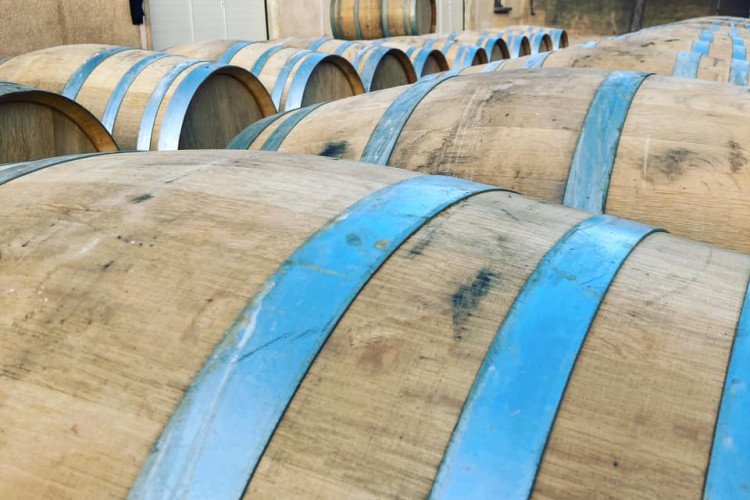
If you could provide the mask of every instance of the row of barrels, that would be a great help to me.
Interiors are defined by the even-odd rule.
[[[680,22],[649,28],[633,33],[589,42],[560,51],[548,52],[506,61],[498,61],[485,68],[466,68],[461,71],[465,74],[481,71],[510,70],[525,68],[596,68],[600,69],[642,71],[685,78],[694,78],[747,86],[749,82],[750,66],[747,53],[750,40],[750,32],[745,22],[718,18],[707,18]]]
[[[750,468],[750,434],[744,429],[750,408],[750,256],[729,250],[750,251],[746,228],[750,157],[746,120],[750,104],[746,88],[641,72],[568,69],[534,69],[469,75],[441,74],[415,84],[288,111],[258,120],[231,141],[230,148],[265,151],[203,151],[85,155],[0,166],[0,186],[6,223],[0,244],[2,281],[0,411],[3,421],[0,485],[7,498],[114,496],[136,498],[352,498],[356,497],[505,498],[690,497],[743,498]]]
[[[0,151],[0,163],[29,160],[78,152],[107,151],[117,147],[112,138],[125,150],[220,148],[251,123],[276,113],[373,91],[412,83],[428,75],[508,57],[510,50],[501,36],[479,36],[472,45],[457,42],[457,33],[441,39],[431,38],[422,46],[385,41],[366,43],[326,39],[287,39],[268,42],[218,41],[173,47],[165,54],[131,48],[96,45],[66,46],[40,50],[0,62],[0,79],[5,82],[3,119],[7,130],[15,130],[1,139],[9,144]],[[10,103],[9,89],[20,86],[38,89],[17,90],[13,99],[36,96],[36,103],[28,110],[20,103]],[[59,97],[45,96],[43,104],[38,101],[43,91],[59,94],[79,104],[78,108]],[[521,45],[528,46],[526,35],[518,35]],[[43,121],[46,125],[28,128]]]
[[[25,163],[0,169],[3,221],[0,267],[3,306],[0,310],[0,419],[0,484],[6,498],[373,498],[744,498],[750,443],[746,427],[750,357],[749,256],[670,235],[657,227],[541,202],[497,187],[455,178],[311,156],[241,151],[175,151],[116,154]],[[532,138],[551,145],[557,138],[540,130]],[[664,194],[664,213],[678,197]]]

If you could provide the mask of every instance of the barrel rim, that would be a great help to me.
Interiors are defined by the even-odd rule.
[[[388,56],[394,57],[399,63],[403,69],[407,80],[407,84],[411,84],[417,81],[416,71],[411,61],[404,51],[392,47],[377,45],[369,45],[358,54],[357,69],[368,92],[371,91],[372,82],[380,69],[384,59]],[[365,52],[369,52],[369,56],[365,57]]]
[[[175,92],[167,106],[166,112],[157,138],[151,138],[151,145],[156,140],[158,150],[173,149],[179,149],[185,125],[185,119],[190,111],[195,97],[202,87],[215,76],[229,76],[234,78],[246,88],[254,99],[263,117],[271,116],[277,113],[270,95],[259,79],[245,69],[238,66],[221,64],[213,62],[203,62],[192,67],[189,73],[193,73],[201,68],[205,68],[204,73],[198,76],[198,85],[189,93],[188,97],[181,103],[175,100],[179,87]]]
[[[113,137],[95,116],[90,111],[80,104],[59,94],[11,82],[0,81],[0,103],[13,102],[28,102],[38,104],[60,112],[71,120],[91,142],[98,152],[112,152],[121,150]],[[3,87],[13,86],[14,90],[10,91],[4,91]]]
[[[434,73],[439,73],[450,70],[450,66],[444,54],[440,50],[420,48],[417,47],[417,51],[415,51],[418,55],[414,63],[415,71],[419,70],[418,78],[420,79],[427,75],[423,71],[428,59],[432,59],[438,64],[439,70]]]
[[[509,48],[507,42],[499,35],[493,37],[489,37],[485,43],[484,47],[488,57],[488,62],[492,62],[496,60],[508,59],[511,57]],[[498,59],[493,58],[493,56],[495,49],[499,50],[502,56]]]

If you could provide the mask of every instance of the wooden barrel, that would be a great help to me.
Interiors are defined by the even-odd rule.
[[[2,276],[0,415],[3,425],[0,477],[6,498],[241,498],[441,498],[612,497],[685,498],[738,489],[746,476],[749,441],[746,433],[749,306],[746,297],[750,257],[668,235],[652,227],[539,202],[473,182],[320,158],[240,152],[195,151],[163,153],[124,153],[64,163],[45,169],[33,164],[4,177]]]
[[[412,63],[418,79],[427,75],[439,73],[451,69],[445,56],[440,50],[389,42],[385,41],[380,45],[396,48],[401,50],[408,56]]]
[[[430,50],[435,49],[440,50],[445,56],[450,69],[463,68],[474,65],[486,64],[488,61],[488,55],[484,48],[478,45],[460,43],[449,36],[441,37],[395,37],[387,40],[397,43],[415,46]]]
[[[568,47],[569,45],[569,38],[566,30],[557,28],[535,26],[529,25],[516,25],[501,29],[497,28],[487,31],[490,33],[521,33],[527,35],[537,33],[545,33],[549,35],[552,43],[552,48],[549,50],[556,50]]]
[[[507,61],[497,61],[485,68],[467,69],[463,72],[506,70],[526,68],[593,68],[611,70],[622,69],[626,70],[650,72],[684,78],[697,79],[728,83],[747,87],[750,70],[750,63],[737,59],[720,59],[690,51],[678,51],[656,48],[647,44],[626,46],[606,44],[597,40],[563,50],[540,54]]]
[[[324,155],[465,178],[508,188],[534,197],[599,213],[603,212],[665,227],[677,234],[750,253],[750,233],[747,229],[748,207],[746,194],[750,189],[750,136],[746,133],[750,98],[746,88],[632,72],[557,69],[488,73],[436,79],[369,97],[360,96],[298,114],[272,117],[251,126],[230,143],[230,147]]]
[[[241,67],[249,71],[259,79],[271,96],[274,104],[279,111],[283,111],[361,94],[365,92],[362,82],[354,67],[341,56],[288,47],[281,47],[274,43],[219,40],[217,41],[183,45],[170,48],[166,51],[183,56],[210,60]]]
[[[70,154],[117,151],[118,147],[108,132],[94,116],[79,104],[60,95],[13,83],[0,81],[0,159],[0,163],[20,162]]]
[[[493,61],[510,58],[510,55],[507,43],[503,40],[501,36],[482,35],[474,32],[455,32],[448,34],[428,35],[424,35],[420,37],[405,37],[401,39],[410,45],[431,46],[438,41],[472,45],[483,48],[487,56],[488,61]]]
[[[0,66],[0,79],[6,79],[58,93],[76,100],[96,116],[112,134],[122,149],[186,149],[220,147],[253,121],[276,113],[269,94],[259,81],[247,71],[233,66],[130,48],[101,45],[71,45],[45,49],[15,57]]]
[[[330,21],[334,38],[340,39],[357,40],[377,39],[385,37],[409,35],[419,35],[434,32],[436,23],[436,8],[434,0],[411,0],[407,1],[395,0],[331,0],[330,5]]]
[[[273,44],[307,49],[341,56],[350,61],[360,75],[366,91],[373,91],[413,83],[417,80],[417,74],[414,67],[409,58],[402,50],[392,47],[381,47],[379,43],[374,43],[340,40],[325,38],[312,38],[297,37],[275,40],[269,42]]]
[[[747,50],[748,41],[740,36],[738,32],[722,32],[705,29],[696,29],[672,27],[661,29],[644,31],[601,41],[598,45],[605,47],[620,48],[625,51],[630,47],[650,47],[680,51],[691,51],[696,53],[721,59],[737,59],[743,61],[748,61]]]
[[[718,28],[722,27],[733,26],[744,29],[750,29],[750,21],[748,18],[727,16],[709,16],[707,17],[695,18],[678,21],[667,26],[694,25],[714,26]]]
[[[504,33],[500,36],[502,36],[508,47],[511,58],[517,58],[526,56],[531,54],[531,44],[527,36],[517,33],[512,33],[508,34]]]
[[[466,67],[484,64],[488,62],[487,52],[481,47],[474,45],[465,44],[449,40],[435,40],[434,44],[427,42],[423,48],[434,48],[441,51],[444,54],[451,69],[461,69]]]
[[[530,45],[531,55],[540,53],[549,52],[553,50],[553,44],[551,39],[549,35],[545,33],[538,32],[534,33],[530,33],[528,36]]]

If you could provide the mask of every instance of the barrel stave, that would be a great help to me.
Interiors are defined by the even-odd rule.
[[[336,218],[348,206],[379,189],[418,175],[411,172],[294,155],[206,151],[112,155],[75,161],[27,175],[3,185],[6,236],[0,269],[7,287],[2,319],[4,376],[0,381],[5,436],[0,471],[4,492],[14,497],[102,495],[125,496],[168,419],[220,338],[281,263],[311,235]],[[290,496],[427,496],[479,368],[504,319],[546,253],[563,239],[568,230],[591,214],[495,190],[457,203],[430,220],[394,252],[357,295],[316,358],[280,422],[248,486],[247,495]],[[750,257],[659,233],[645,238],[625,261],[602,300],[572,372],[534,484],[535,496],[580,497],[610,493],[693,496],[701,492],[732,340],[750,272]],[[519,421],[534,426],[537,415],[520,415]],[[345,239],[357,246],[356,233]]]

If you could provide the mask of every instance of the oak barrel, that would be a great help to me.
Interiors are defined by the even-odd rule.
[[[688,51],[720,59],[736,59],[742,61],[748,61],[747,46],[750,41],[742,36],[738,30],[734,29],[726,32],[707,29],[685,27],[681,26],[670,26],[657,29],[645,30],[599,42],[600,46],[626,49],[630,47],[649,47],[679,51]]]
[[[400,89],[393,89],[371,96],[358,96],[296,115],[272,117],[251,126],[231,142],[229,147],[271,150],[331,156],[461,177],[507,188],[541,199],[597,212],[603,212],[667,228],[674,233],[750,253],[750,233],[747,222],[750,209],[750,137],[746,120],[750,109],[750,92],[740,87],[633,72],[559,69],[487,73],[435,79]]]
[[[460,44],[474,45],[483,48],[487,56],[488,61],[493,61],[510,58],[510,54],[508,46],[504,39],[500,36],[482,35],[472,32],[454,32],[449,34],[428,35],[424,35],[420,37],[403,37],[406,43],[424,46],[430,46],[440,41],[444,47],[445,42],[454,42]]]
[[[189,44],[172,47],[166,51],[183,56],[210,60],[241,67],[249,71],[259,79],[271,96],[279,112],[360,94],[365,92],[362,82],[354,67],[347,60],[340,56],[287,47],[280,47],[274,43],[255,42],[231,40],[217,40],[217,41]]]
[[[421,47],[403,45],[396,43],[384,42],[382,45],[390,47],[399,48],[409,57],[413,65],[418,79],[430,74],[439,73],[451,69],[445,56],[440,50]]]
[[[341,56],[350,61],[360,75],[366,91],[373,91],[413,83],[418,79],[414,66],[408,56],[399,48],[384,46],[378,43],[340,40],[325,38],[313,38],[295,37],[283,39],[271,40],[272,44],[294,47],[337,55]]]
[[[556,50],[568,47],[569,45],[569,38],[566,30],[562,29],[542,26],[524,25],[515,25],[504,28],[496,28],[485,31],[488,33],[520,33],[528,35],[532,33],[545,33],[550,36],[552,44],[552,50]]]
[[[386,41],[400,44],[404,44],[431,50],[433,49],[440,50],[445,56],[450,69],[463,68],[474,65],[478,65],[487,63],[489,59],[488,53],[484,47],[474,43],[467,44],[458,42],[453,38],[449,36],[442,37],[438,36],[426,36],[422,37],[392,37]],[[379,44],[384,42],[373,42]]]
[[[748,256],[675,237],[648,226],[553,205],[465,180],[304,156],[222,151],[120,153],[53,165],[32,164],[3,177],[2,301],[0,487],[5,498],[188,498],[426,498],[614,497],[685,498],[741,489],[750,456],[744,422],[748,404]]]
[[[329,14],[333,36],[338,39],[359,40],[376,39],[385,37],[409,35],[418,35],[435,32],[436,22],[436,9],[435,0],[331,0]]]
[[[518,33],[513,33],[507,34],[503,33],[501,36],[505,40],[508,47],[511,58],[517,58],[526,56],[532,54],[531,44],[529,39],[526,35]]]
[[[57,94],[9,82],[0,81],[0,151],[0,163],[21,162],[69,154],[117,151],[118,147],[108,132],[94,116],[80,105],[71,100]]]
[[[648,42],[638,45],[624,45],[620,43],[611,44],[600,41],[593,41],[563,50],[494,63],[490,70],[507,70],[527,68],[594,68],[608,70],[626,70],[650,72],[683,78],[697,79],[748,86],[750,71],[750,63],[737,59],[719,59],[696,52],[661,49],[650,46]],[[485,67],[474,70],[468,68],[463,72],[483,71]]]
[[[123,149],[186,149],[220,147],[249,124],[276,111],[270,97],[259,81],[250,73],[238,67],[131,48],[102,45],[72,45],[44,49],[15,57],[0,65],[0,78],[63,94],[81,104],[102,122]]]

